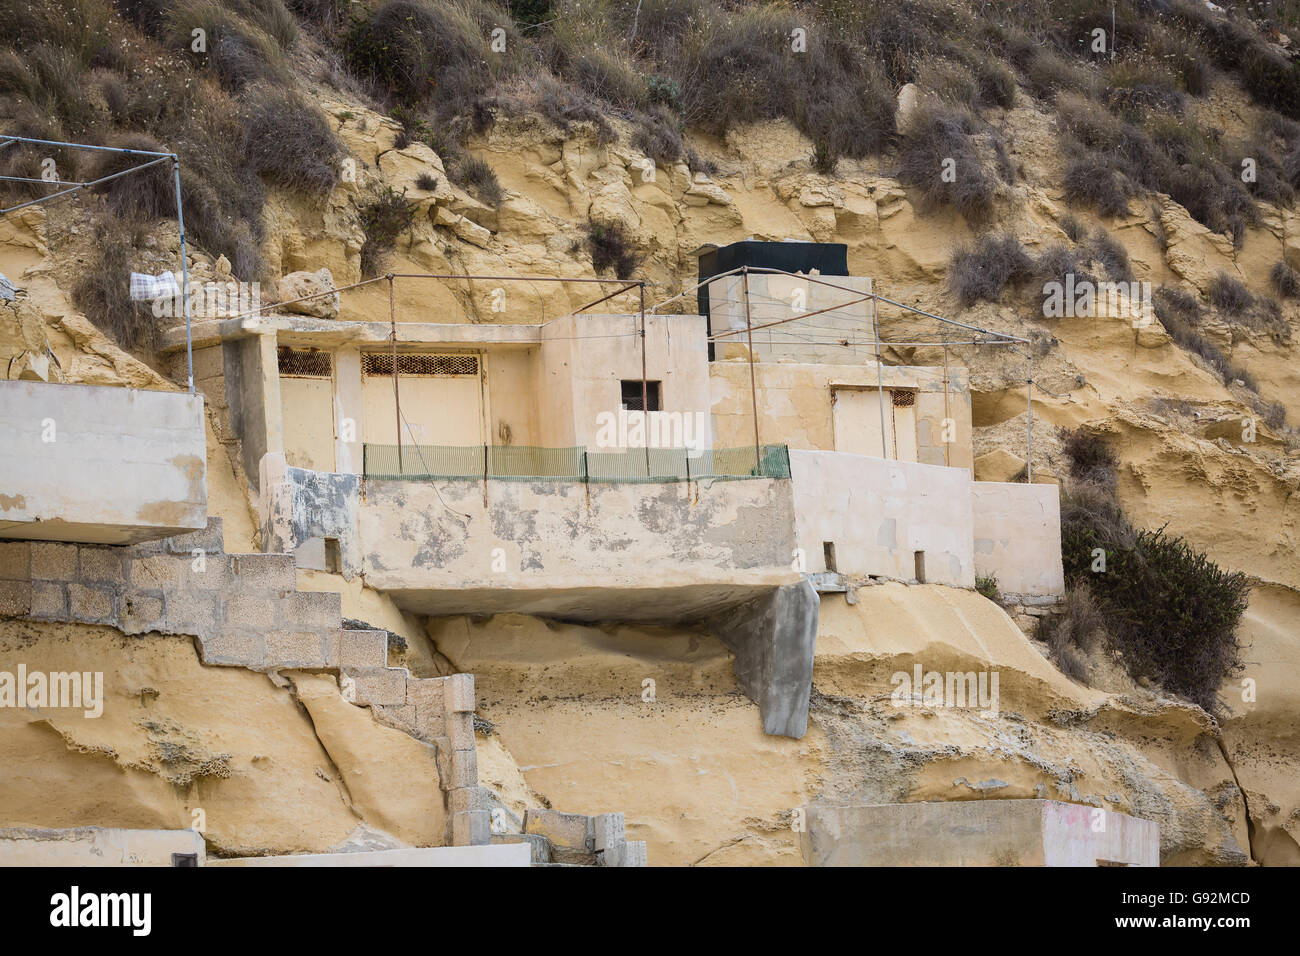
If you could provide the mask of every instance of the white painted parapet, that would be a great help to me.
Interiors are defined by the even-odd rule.
[[[24,381],[0,381],[0,538],[9,538],[110,544],[129,544],[204,529],[207,523],[206,450],[202,397],[184,393]]]
[[[996,577],[998,590],[1010,600],[1028,604],[1053,603],[1065,593],[1061,546],[1059,487],[1054,484],[975,482],[973,486],[974,558],[977,576]]]

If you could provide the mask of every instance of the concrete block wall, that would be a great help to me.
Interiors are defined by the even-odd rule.
[[[627,841],[624,813],[608,813],[591,816],[567,813],[548,809],[527,809],[522,833],[494,835],[493,843],[529,843],[532,848],[532,859],[535,864],[586,865],[613,867],[643,867],[648,864],[645,841]]]
[[[490,809],[488,793],[478,786],[477,756],[473,723],[475,700],[474,678],[472,674],[458,674],[437,678],[406,678],[398,695],[396,682],[389,682],[383,672],[402,669],[359,666],[346,673],[344,695],[347,700],[351,689],[357,703],[370,702],[380,721],[436,745],[441,786],[447,795],[449,814],[448,844],[457,846],[484,845],[490,843]],[[355,632],[386,634],[382,632]]]
[[[127,634],[159,633],[197,636],[204,664],[242,667],[263,672],[294,669],[337,673],[343,698],[359,706],[370,706],[380,721],[436,745],[442,789],[446,790],[451,822],[449,841],[457,845],[483,845],[489,843],[487,796],[479,790],[473,720],[475,701],[473,674],[459,674],[438,678],[413,678],[406,668],[388,666],[387,631],[343,628],[339,593],[296,591],[296,569],[292,554],[224,554],[220,519],[212,518],[203,531],[123,548],[38,541],[0,542],[0,616],[113,626]]]

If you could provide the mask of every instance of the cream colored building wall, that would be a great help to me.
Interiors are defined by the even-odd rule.
[[[334,416],[336,439],[336,472],[359,474],[363,468],[363,445],[366,440],[364,429],[364,408],[361,380],[360,348],[355,347],[341,347],[334,353]]]
[[[537,381],[541,359],[541,348],[528,349],[487,350],[483,355],[486,373],[488,401],[488,444],[525,446],[542,444],[538,422],[542,411],[542,403]]]
[[[834,452],[793,450],[789,450],[795,507],[796,537],[808,572],[830,571],[824,559],[826,542],[834,545],[836,568],[842,574],[876,575],[906,581],[916,579],[916,552],[924,552],[925,582],[972,588],[975,578],[972,544],[972,503],[969,471]]]
[[[555,415],[553,426],[546,431],[557,447],[581,445],[596,449],[600,413],[617,413],[621,406],[620,381],[642,379],[641,343],[637,331],[639,317],[583,314],[549,322],[543,329],[544,377],[545,389],[556,393],[542,398],[547,416]],[[647,380],[661,382],[661,410],[686,414],[703,413],[707,423],[711,404],[706,332],[703,318],[696,315],[651,315],[647,316],[645,346]]]
[[[1052,484],[973,482],[973,527],[975,568],[978,575],[997,578],[999,592],[1029,600],[1052,601],[1063,595],[1065,590],[1061,549],[1059,486]]]
[[[787,444],[793,449],[836,450],[831,391],[855,387],[873,389],[877,386],[876,366],[756,362],[754,369],[762,444]],[[947,369],[946,398],[944,368],[885,366],[880,370],[884,388],[915,388],[916,456],[920,463],[973,469],[970,392],[967,370],[959,366]],[[719,361],[710,364],[714,435],[717,448],[753,444],[753,419],[748,361]],[[943,443],[944,419],[952,419],[952,443]]]
[[[287,463],[292,466],[324,471],[335,471],[334,382],[329,378],[316,378],[281,376],[280,382],[282,427],[284,438],[284,453]]]
[[[819,276],[808,278],[752,272],[748,277],[749,295],[749,319],[752,327],[780,321],[786,323],[752,332],[754,351],[763,361],[776,359],[805,362],[861,362],[874,351],[870,301],[852,302],[872,291],[872,280],[864,276]],[[746,328],[744,278],[735,274],[710,283],[709,308],[713,334]],[[747,335],[737,334],[717,341],[717,356],[724,359],[730,351],[747,347]],[[847,348],[837,343],[846,340],[851,344]],[[808,317],[789,322],[802,314]],[[821,283],[833,283],[837,288]]]

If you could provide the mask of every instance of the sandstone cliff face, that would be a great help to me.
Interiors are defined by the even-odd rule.
[[[479,742],[486,776],[511,807],[537,799],[580,813],[626,810],[632,839],[648,839],[653,863],[798,863],[789,810],[812,799],[882,801],[1038,796],[1083,800],[1160,820],[1166,863],[1300,863],[1300,702],[1296,696],[1300,571],[1293,497],[1300,467],[1284,436],[1260,424],[1256,443],[1241,441],[1240,419],[1255,415],[1247,392],[1223,383],[1156,326],[1138,329],[1122,319],[1032,321],[1013,306],[982,304],[962,314],[944,284],[949,254],[971,231],[955,212],[921,210],[884,162],[841,162],[833,178],[810,170],[811,145],[785,122],[764,123],[693,145],[719,167],[713,178],[661,166],[652,178],[628,138],[601,146],[594,129],[559,130],[532,116],[504,118],[471,145],[505,187],[502,205],[490,208],[447,182],[440,158],[425,146],[394,149],[395,123],[323,89],[320,100],[357,164],[357,175],[319,202],[276,193],[266,207],[267,259],[276,275],[329,268],[339,286],[360,280],[359,201],[378,183],[406,190],[419,209],[388,265],[393,271],[591,276],[583,228],[589,219],[620,222],[635,239],[656,300],[675,295],[695,279],[694,248],[751,237],[847,242],[851,272],[873,276],[882,295],[1045,344],[1035,357],[1035,471],[1048,478],[1063,468],[1050,426],[1092,423],[1109,433],[1121,460],[1120,500],[1138,522],[1180,533],[1220,563],[1258,580],[1244,627],[1247,673],[1257,693],[1225,687],[1232,713],[1220,729],[1199,710],[1140,690],[1121,696],[1082,688],[1058,674],[1000,610],[976,595],[933,587],[871,587],[853,609],[834,596],[823,603],[811,730],[801,742],[762,736],[756,710],[736,689],[725,650],[709,635],[559,627],[527,619],[433,622],[427,639],[378,595],[353,586],[352,602],[391,616],[431,669],[439,658],[479,675],[481,710],[498,728]],[[310,684],[297,687],[307,715],[258,674],[150,667],[181,652],[171,643],[131,642],[82,628],[37,635],[5,623],[5,639],[32,640],[54,661],[61,641],[89,641],[130,696],[147,683],[184,711],[169,718],[204,738],[194,752],[225,754],[232,774],[191,773],[176,790],[173,770],[150,762],[147,727],[108,722],[99,729],[24,722],[4,745],[22,771],[0,799],[5,823],[177,826],[196,798],[208,801],[214,844],[231,851],[318,849],[341,841],[361,819],[421,839],[405,814],[408,793],[372,779],[353,787],[338,755],[361,758],[345,721]],[[0,310],[0,361],[43,333],[69,382],[176,388],[146,362],[121,352],[72,308],[67,292],[78,242],[65,238],[77,211],[36,209],[0,224],[0,269],[30,289],[20,311]],[[1128,252],[1138,279],[1203,292],[1221,270],[1262,292],[1270,266],[1282,257],[1300,263],[1300,216],[1270,208],[1238,252],[1167,198],[1104,225]],[[1022,105],[1000,116],[1020,178],[999,200],[998,220],[1033,250],[1063,239],[1062,165],[1048,113]],[[490,283],[398,283],[396,320],[465,314],[472,321],[534,322],[558,317],[588,297],[582,288],[512,286],[503,315],[489,312]],[[995,451],[1025,457],[1025,356],[954,347],[948,359],[971,367],[977,457]],[[919,661],[928,669],[995,668],[1003,675],[999,716],[889,708],[889,676]],[[1300,377],[1292,345],[1238,326],[1202,330],[1258,379],[1262,395],[1300,417]],[[255,550],[256,530],[238,457],[209,430],[209,510],[223,517],[230,546]],[[343,295],[343,317],[388,321],[388,290],[377,284]],[[48,808],[43,765],[90,795],[81,773],[104,779],[98,796]],[[262,712],[255,740],[223,727],[236,703]],[[892,350],[890,361],[939,364],[941,349]],[[1251,108],[1229,88],[1213,98],[1217,109],[1239,117]],[[192,259],[199,278],[216,266],[200,249]],[[657,702],[641,701],[642,678],[657,680]],[[885,315],[885,334],[897,337],[912,326]],[[160,253],[176,252],[175,231],[158,236]],[[435,190],[417,189],[421,173],[436,176]],[[1284,305],[1284,321],[1295,327],[1296,306]],[[1087,227],[1100,221],[1071,210]]]

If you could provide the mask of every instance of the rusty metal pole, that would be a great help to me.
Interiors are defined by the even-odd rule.
[[[395,417],[397,444],[399,460],[399,475],[405,475],[402,441],[400,404],[398,378],[398,365],[396,341],[394,286],[394,277],[391,273],[387,276],[389,288],[390,322],[392,354],[392,368],[395,408]]]
[[[1032,344],[1026,344],[1027,356],[1027,448],[1026,471],[1026,483],[1032,483],[1032,388],[1033,384],[1032,361]]]
[[[757,407],[752,331],[751,310],[748,277],[749,269],[746,265],[742,270],[743,296],[745,307],[746,330],[751,386],[751,399],[754,427],[754,440],[756,460],[756,471],[761,469],[761,448]]]
[[[645,457],[647,472],[647,478],[651,477],[649,449],[649,421],[647,369],[646,342],[645,283],[642,279],[639,286],[640,300],[640,334],[641,340],[642,394],[643,434],[646,440]]]
[[[882,358],[880,348],[880,335],[878,321],[878,299],[874,293],[874,278],[872,284],[872,304],[873,336],[875,340],[875,355],[877,367],[878,391],[878,400],[881,428],[882,458],[889,459],[886,444],[886,431],[883,392]],[[891,407],[891,421],[893,412]]]

